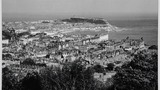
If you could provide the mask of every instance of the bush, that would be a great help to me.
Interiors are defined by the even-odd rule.
[[[56,68],[46,68],[46,69],[41,71],[40,76],[42,77],[42,81],[43,85],[42,83],[43,90],[49,89],[50,90],[56,89],[58,90],[62,90],[60,89],[65,90],[92,90],[97,88],[96,83],[96,82],[93,77],[94,70],[92,68],[88,68],[86,69],[84,65],[83,65],[81,61],[76,61],[72,63],[69,63],[62,68],[63,69],[58,68],[54,69]]]
[[[41,85],[42,87],[41,79],[38,73],[34,72],[33,73],[29,73],[26,75],[27,76],[23,78],[21,82],[22,90],[42,90],[42,89]]]
[[[13,74],[10,74],[8,69],[4,69],[2,73],[6,75],[3,75],[3,90],[106,90],[107,88],[105,84],[100,81],[95,80],[93,76],[94,72],[94,70],[92,67],[86,68],[80,60],[73,61],[75,62],[65,64],[62,68],[56,67],[57,68],[51,67],[47,67],[39,71],[41,72],[37,73],[37,72],[28,73],[23,79],[18,82],[16,77],[13,76]],[[26,61],[32,61],[31,59],[27,59]],[[10,77],[6,77],[8,74],[10,75],[8,76]]]
[[[158,50],[158,47],[155,45],[153,45],[148,48],[149,49],[154,50]]]
[[[19,86],[17,85],[19,85],[17,79],[14,75],[13,72],[6,67],[2,69],[2,90],[19,90]]]
[[[92,68],[96,71],[95,72],[99,73],[103,73],[106,72],[104,67],[100,65],[96,65]]]
[[[12,60],[12,58],[13,58],[11,54],[7,53],[9,54],[2,54],[2,59],[5,60]]]
[[[106,69],[110,71],[113,70],[115,65],[113,64],[115,63],[110,63],[108,64]]]
[[[21,64],[26,65],[35,65],[35,63],[33,59],[29,58],[25,59]]]
[[[135,55],[134,59],[129,63],[122,66],[121,69],[117,69],[117,74],[113,77],[114,79],[114,88],[117,90],[157,90],[158,88],[158,83],[157,79],[158,75],[157,70],[158,66],[157,61],[159,60],[155,57],[157,57],[154,53],[153,55],[151,54],[140,53],[136,55]]]

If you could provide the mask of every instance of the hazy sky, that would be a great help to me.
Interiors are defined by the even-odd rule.
[[[59,15],[63,14],[74,15],[106,15],[111,16],[122,15],[137,15],[141,16],[146,15],[156,15],[158,12],[158,0],[2,0],[2,15],[4,16],[8,14],[10,15],[12,14],[17,15],[21,14],[40,15]]]

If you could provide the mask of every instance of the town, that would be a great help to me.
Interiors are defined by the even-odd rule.
[[[114,65],[113,69],[121,66],[125,63],[129,62],[133,59],[132,54],[143,50],[147,50],[147,47],[144,42],[143,37],[138,39],[127,37],[121,40],[114,40],[111,38],[109,38],[109,32],[118,29],[118,28],[109,24],[106,20],[100,19],[73,18],[68,19],[58,20],[42,20],[38,21],[8,22],[3,22],[2,29],[2,45],[3,43],[2,52],[2,66],[3,68],[7,67],[15,73],[15,75],[22,78],[29,72],[37,71],[38,73],[42,69],[46,67],[58,67],[62,68],[64,64],[77,60],[81,60],[86,67],[86,68],[98,65],[100,65],[107,68],[110,63]],[[95,78],[98,78],[100,74],[95,73]],[[114,71],[111,75],[116,73]],[[98,33],[102,31],[104,33]]]

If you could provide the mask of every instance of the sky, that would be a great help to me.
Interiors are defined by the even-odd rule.
[[[158,12],[158,0],[2,0],[2,17],[20,16],[25,16],[29,15],[36,16],[44,16],[48,15],[57,16],[75,16],[94,16],[101,17],[99,16],[118,17],[127,17],[125,16],[132,17],[140,17],[157,16]]]

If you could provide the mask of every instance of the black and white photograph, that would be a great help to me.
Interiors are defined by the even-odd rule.
[[[2,7],[1,16],[2,20],[1,22],[2,52],[1,66],[2,71],[1,76],[1,89],[4,90],[158,90],[158,4],[159,0],[2,0]]]

